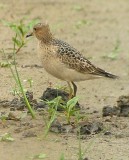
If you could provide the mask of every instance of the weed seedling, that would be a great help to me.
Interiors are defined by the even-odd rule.
[[[65,160],[64,155],[63,153],[62,153],[59,160]]]
[[[36,21],[31,21],[28,25],[27,27],[23,22],[23,20],[21,20],[18,24],[12,23],[5,21],[1,21],[5,24],[4,25],[8,26],[15,32],[15,36],[12,38],[13,44],[13,48],[12,52],[14,64],[14,69],[12,66],[8,60],[8,59],[4,50],[5,49],[2,49],[2,53],[5,55],[7,63],[9,67],[13,77],[16,83],[16,86],[18,86],[14,88],[16,88],[16,93],[22,93],[22,95],[24,98],[25,103],[28,109],[31,114],[32,117],[35,118],[35,114],[32,108],[31,107],[29,102],[26,96],[24,88],[21,82],[21,81],[18,70],[17,71],[16,59],[16,55],[21,49],[22,48],[24,47],[26,43],[25,38],[25,36],[28,31],[30,27],[32,27],[35,22]],[[18,88],[20,92],[17,91],[17,88]]]
[[[81,11],[85,9],[81,6],[79,5],[75,5],[71,8],[76,11]]]
[[[0,67],[10,67],[8,66],[12,64],[8,64],[7,62],[0,62]]]
[[[52,124],[56,118],[57,116],[57,109],[60,104],[61,104],[62,98],[59,96],[54,99],[50,101],[48,101],[45,103],[49,106],[48,110],[49,120],[48,122],[44,119],[46,126],[45,135],[46,137]]]
[[[33,160],[36,159],[43,159],[47,158],[46,154],[42,153],[35,155],[29,158]]]
[[[91,25],[91,22],[88,20],[80,20],[76,22],[75,26],[78,30],[79,29],[83,26],[86,25]]]
[[[35,19],[30,22],[26,25],[25,26],[24,19],[21,19],[20,21],[16,23],[14,22],[10,22],[3,20],[0,21],[4,24],[4,25],[9,27],[14,33],[15,31],[15,35],[18,35],[14,37],[12,37],[12,40],[15,44],[15,50],[16,48],[15,54],[16,54],[20,51],[23,46],[25,46],[26,42],[26,38],[25,37],[26,35],[29,31],[30,30],[32,29],[33,25],[37,23],[38,21],[39,20]]]
[[[14,141],[14,139],[11,135],[10,133],[6,133],[2,135],[0,135],[0,141],[3,141],[10,142]]]
[[[66,117],[68,124],[70,124],[71,116],[75,115],[75,112],[78,110],[75,108],[75,104],[76,105],[78,101],[78,97],[75,97],[71,99],[65,104],[67,105],[63,105],[63,109],[64,107]]]

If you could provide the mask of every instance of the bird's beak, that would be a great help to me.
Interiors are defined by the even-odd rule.
[[[33,36],[33,32],[29,33],[26,35],[26,39],[27,38],[31,36]]]

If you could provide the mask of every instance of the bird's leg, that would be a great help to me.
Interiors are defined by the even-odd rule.
[[[73,86],[74,92],[73,97],[75,97],[77,92],[77,87],[75,83],[73,82],[71,82]]]
[[[71,86],[70,82],[67,81],[69,89],[69,98],[70,100],[73,96],[73,90]]]

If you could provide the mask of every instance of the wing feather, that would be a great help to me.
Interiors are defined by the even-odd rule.
[[[57,46],[57,52],[58,56],[62,62],[63,63],[69,68],[73,69],[79,72],[86,74],[91,74],[95,75],[102,76],[110,78],[118,78],[118,77],[112,74],[107,72],[100,68],[95,66],[78,51],[74,48],[72,47],[68,44],[62,41],[56,39],[56,41],[54,42]]]

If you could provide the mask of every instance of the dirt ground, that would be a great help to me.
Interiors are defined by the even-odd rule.
[[[129,89],[129,17],[129,2],[126,0],[114,0],[110,1],[102,0],[48,0],[32,0],[25,1],[21,0],[18,1],[14,0],[0,0],[0,18],[12,22],[17,21],[26,16],[26,23],[33,19],[38,18],[43,22],[47,20],[55,36],[69,43],[80,51],[96,65],[119,76],[121,78],[117,80],[104,79],[105,78],[81,82],[77,83],[79,102],[88,114],[88,121],[98,121],[103,123],[107,134],[102,133],[98,134],[87,135],[81,142],[83,151],[88,160],[129,160],[129,118],[127,117],[110,116],[104,117],[102,115],[102,110],[104,106],[116,106],[118,97],[122,95],[128,95]],[[12,142],[0,142],[0,160],[26,160],[35,155],[42,153],[46,154],[46,160],[59,160],[62,153],[66,160],[78,160],[78,153],[79,141],[76,135],[71,133],[65,133],[57,134],[50,132],[45,140],[43,137],[44,131],[44,125],[43,118],[37,111],[36,115],[37,119],[32,119],[29,115],[19,121],[7,120],[4,124],[0,119],[0,135],[10,132],[15,141]],[[32,38],[17,56],[17,64],[20,75],[24,85],[28,89],[30,89],[28,84],[23,80],[31,79],[34,81],[31,90],[34,94],[34,98],[38,100],[39,98],[46,89],[52,82],[52,87],[64,85],[67,84],[47,74],[43,68],[33,67],[21,67],[27,65],[41,65],[40,61],[37,56],[37,42],[35,38]],[[0,100],[12,100],[14,97],[11,92],[15,84],[9,69],[5,67],[0,67]],[[12,45],[12,41],[11,41],[13,34],[9,28],[0,23],[0,49],[9,49]],[[114,51],[117,55],[114,60],[102,57],[109,55]],[[0,113],[9,112],[11,108],[0,106]],[[4,56],[0,53],[0,62],[4,62]],[[20,111],[15,111],[19,115],[23,113]]]

